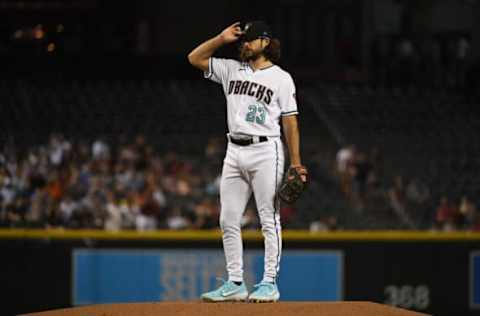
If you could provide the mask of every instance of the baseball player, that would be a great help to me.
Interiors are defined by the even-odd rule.
[[[281,120],[289,154],[291,167],[301,171],[302,181],[306,181],[306,173],[302,165],[299,150],[299,135],[296,115],[298,114],[295,93],[295,86],[290,74],[275,64],[280,56],[280,42],[272,36],[271,28],[264,21],[255,21],[246,24],[242,30],[238,21],[225,29],[219,34],[196,47],[188,56],[189,62],[195,67],[203,70],[206,78],[222,85],[227,104],[228,144],[223,166],[220,189],[220,198],[221,208],[220,219],[228,278],[218,289],[201,295],[202,299],[208,301],[233,301],[276,302],[280,296],[276,281],[279,271],[282,244],[278,192],[284,173],[284,148],[281,140],[280,124]],[[240,222],[247,203],[253,192],[259,215],[264,239],[265,253],[263,280],[255,286],[255,290],[249,295],[243,280],[243,253]],[[212,57],[216,50],[222,46],[240,40],[240,61]]]

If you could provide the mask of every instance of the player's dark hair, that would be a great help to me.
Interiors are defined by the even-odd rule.
[[[263,52],[266,58],[272,62],[275,63],[279,61],[281,56],[281,45],[279,40],[275,38],[272,38],[269,44],[265,48]]]

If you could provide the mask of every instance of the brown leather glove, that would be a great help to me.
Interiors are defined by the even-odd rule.
[[[299,166],[295,167],[290,167],[287,172],[284,182],[281,187],[279,191],[279,196],[285,203],[292,204],[298,200],[301,194],[306,188],[308,180],[308,169],[304,166]]]

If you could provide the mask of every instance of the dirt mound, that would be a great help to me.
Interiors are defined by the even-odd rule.
[[[257,304],[251,303],[214,303],[192,302],[187,303],[177,302],[160,302],[156,303],[132,303],[114,304],[96,305],[48,311],[36,313],[26,314],[23,316],[143,316],[165,316],[169,315],[182,316],[214,316],[218,315],[239,316],[255,315],[266,316],[281,316],[285,315],[304,316],[410,316],[427,315],[375,303],[367,302],[330,302],[326,303],[314,302],[286,302]]]

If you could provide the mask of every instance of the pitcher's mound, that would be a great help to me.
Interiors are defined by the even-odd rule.
[[[427,315],[375,303],[367,302],[290,302],[268,303],[254,304],[256,303],[214,303],[192,302],[187,303],[177,302],[160,302],[156,303],[131,303],[117,304],[95,305],[27,314],[23,316],[144,316],[165,316],[169,315],[182,316],[214,316],[218,315],[237,316],[257,315],[266,316],[281,316],[285,315],[294,316],[410,316],[418,316]]]

